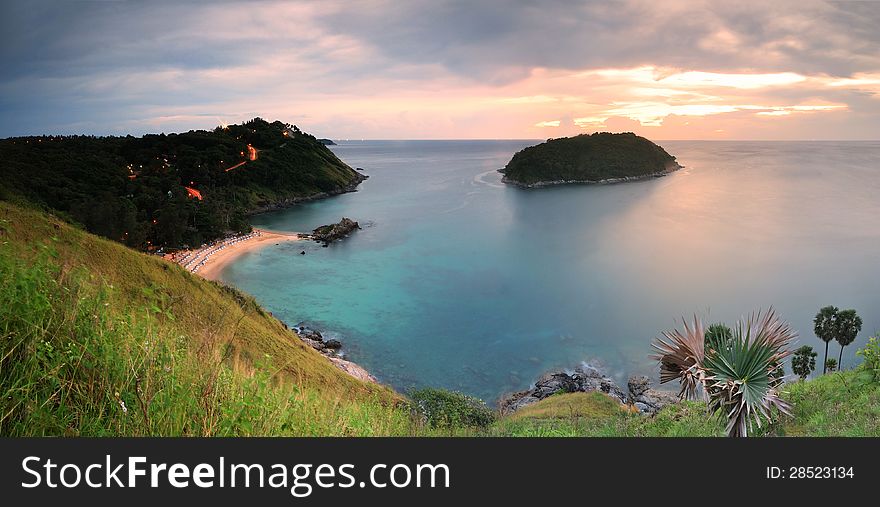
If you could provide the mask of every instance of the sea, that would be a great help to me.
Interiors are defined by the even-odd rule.
[[[854,353],[880,328],[880,142],[813,142],[674,141],[658,142],[685,167],[666,177],[629,183],[522,189],[503,184],[498,172],[518,150],[538,142],[517,140],[401,141],[343,141],[331,148],[342,160],[369,176],[358,191],[253,217],[255,227],[303,233],[349,216],[363,227],[349,238],[325,248],[314,242],[280,243],[242,256],[223,270],[220,279],[255,296],[261,304],[290,325],[303,321],[343,341],[345,355],[400,391],[429,386],[458,390],[493,403],[503,394],[527,388],[544,372],[574,368],[583,363],[599,365],[623,384],[629,375],[659,376],[650,343],[663,332],[694,318],[731,324],[751,313],[772,307],[799,332],[799,343],[814,346],[821,362],[825,344],[814,337],[812,318],[823,305],[856,309],[865,322],[857,341],[844,349],[843,367],[852,368],[858,361]],[[829,357],[838,357],[838,344],[831,343]]]

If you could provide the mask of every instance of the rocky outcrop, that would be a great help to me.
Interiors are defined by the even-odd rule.
[[[502,397],[498,403],[501,414],[508,414],[526,406],[556,394],[579,392],[602,392],[617,400],[622,404],[633,406],[641,413],[652,415],[668,404],[679,402],[674,393],[652,389],[649,378],[642,376],[635,376],[630,378],[627,386],[628,392],[623,391],[612,378],[596,367],[585,363],[570,372],[566,371],[548,373],[539,378],[530,389]]]
[[[555,394],[577,392],[592,392],[597,391],[605,393],[623,403],[627,401],[628,397],[617,385],[614,380],[595,367],[587,364],[583,364],[570,373],[564,371],[545,374],[537,380],[532,388],[503,397],[499,402],[499,408],[502,414],[507,414]]]
[[[333,242],[346,237],[356,230],[362,229],[357,222],[345,217],[343,217],[339,223],[321,226],[315,229],[309,237],[315,241],[323,243],[325,246]]]
[[[357,364],[343,358],[342,347],[342,343],[337,339],[331,338],[327,338],[319,331],[309,326],[306,323],[302,322],[292,328],[302,341],[325,356],[336,366],[345,372],[354,377],[365,382],[378,383],[378,380],[365,369]]]
[[[628,385],[629,397],[628,402],[642,413],[653,415],[665,406],[679,401],[678,397],[673,392],[656,390],[651,388],[651,382],[649,378],[645,376],[631,376],[628,381]]]
[[[326,340],[321,332],[312,328],[301,322],[292,328],[297,334],[303,342],[321,353],[330,357],[341,357],[342,344],[339,340],[331,338]]]

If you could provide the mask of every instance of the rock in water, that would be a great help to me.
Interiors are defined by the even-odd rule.
[[[342,344],[339,340],[335,339],[329,339],[324,341],[324,346],[326,349],[330,349],[336,351],[342,348]]]
[[[311,235],[311,239],[323,243],[325,246],[333,242],[346,237],[356,230],[360,229],[359,223],[348,218],[343,217],[339,223],[321,226],[315,229]]]

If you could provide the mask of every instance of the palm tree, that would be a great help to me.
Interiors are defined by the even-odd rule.
[[[838,312],[838,308],[833,306],[827,306],[820,309],[814,319],[814,332],[818,338],[825,342],[825,358],[823,362],[823,374],[827,372],[827,364],[828,348],[830,341],[835,338],[836,330],[836,323]]]
[[[682,388],[679,394],[681,398],[694,398],[699,391],[708,395],[710,412],[723,412],[727,418],[727,432],[729,436],[746,436],[753,422],[760,428],[763,420],[770,421],[773,408],[790,415],[790,406],[779,397],[778,389],[783,382],[782,375],[777,374],[783,359],[790,354],[788,346],[796,335],[788,324],[780,320],[772,308],[765,313],[752,314],[747,320],[738,323],[727,346],[705,350],[702,324],[695,316],[693,327],[685,323],[684,331],[665,332],[653,344],[658,353],[652,357],[661,363],[660,383],[679,380]]]
[[[840,345],[840,351],[837,366],[839,370],[843,370],[842,357],[843,348],[853,342],[861,330],[862,324],[862,320],[853,309],[840,311],[837,316],[835,339]]]
[[[812,347],[807,345],[803,345],[795,351],[792,360],[792,369],[795,374],[799,376],[801,380],[805,380],[815,368],[817,353],[813,351]]]

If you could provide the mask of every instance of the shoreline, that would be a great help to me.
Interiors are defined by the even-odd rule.
[[[509,178],[503,171],[499,170],[503,175],[502,183],[526,189],[540,188],[565,185],[606,185],[646,180],[668,176],[670,174],[684,168],[685,167],[675,163],[676,164],[664,170],[637,176],[631,176],[598,180],[544,180],[532,183],[525,183],[515,180]]]
[[[287,233],[258,229],[254,229],[250,236],[224,245],[220,249],[216,249],[217,245],[211,245],[195,250],[183,251],[184,258],[191,256],[197,263],[194,269],[183,267],[192,273],[208,280],[217,281],[223,268],[246,253],[254,251],[273,243],[279,243],[283,241],[298,241],[302,239],[298,233]]]
[[[179,252],[183,257],[168,260],[181,266],[192,274],[211,281],[220,282],[219,275],[226,266],[244,254],[260,249],[273,243],[277,244],[283,241],[299,241],[309,239],[306,234],[272,231],[255,228],[250,234],[230,238],[198,249]],[[320,334],[317,342],[300,330],[291,329],[299,340],[310,346],[323,356],[332,364],[347,374],[363,382],[380,384],[377,378],[361,366],[336,354],[338,348],[328,351]],[[289,329],[285,323],[279,320],[285,328]]]
[[[314,201],[349,193],[359,191],[358,186],[370,176],[360,173],[356,169],[352,169],[355,173],[356,177],[348,184],[329,191],[319,192],[304,196],[294,197],[283,199],[277,201],[261,204],[247,211],[247,216],[252,216],[286,209],[302,203]]]

